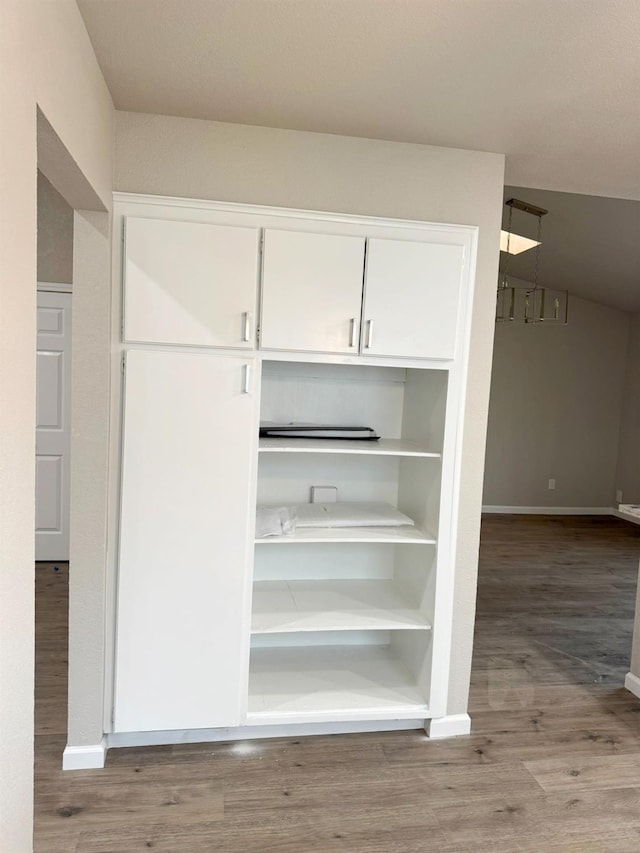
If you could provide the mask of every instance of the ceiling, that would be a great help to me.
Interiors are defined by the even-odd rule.
[[[517,191],[518,196],[551,210],[543,223],[541,281],[626,310],[640,311],[640,201],[640,168],[640,2],[636,0],[296,0],[77,0],[117,109],[506,153],[506,182],[512,186],[545,188]],[[531,280],[531,252],[512,262],[512,273]]]
[[[640,312],[640,201],[622,200],[508,186],[505,190],[505,201],[514,197],[549,210],[542,220],[542,242],[539,259],[539,284],[571,293],[627,311]],[[535,251],[531,250],[509,258],[509,275],[529,281],[534,281]],[[538,221],[535,216],[514,210],[512,222],[512,232],[535,238]],[[509,209],[505,206],[503,214],[503,228],[507,228]],[[501,268],[507,255],[501,254]]]

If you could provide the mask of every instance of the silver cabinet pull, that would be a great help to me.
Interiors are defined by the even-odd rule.
[[[368,348],[372,347],[373,335],[373,320],[367,320],[367,334],[365,347]]]
[[[250,365],[246,363],[243,367],[243,373],[242,394],[250,394]]]
[[[251,317],[250,312],[243,312],[243,335],[242,340],[245,342],[249,342],[251,337]]]
[[[356,319],[352,318],[350,321],[350,328],[349,347],[356,347]]]

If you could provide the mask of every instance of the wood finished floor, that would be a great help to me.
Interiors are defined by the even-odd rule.
[[[415,732],[111,750],[104,770],[61,773],[60,760],[65,743],[66,693],[67,570],[40,563],[36,571],[37,610],[35,851],[39,853],[122,853],[153,850],[168,853],[441,853],[606,853],[640,851],[640,702],[621,687],[627,670],[640,545],[640,528],[611,518],[489,516],[483,522],[477,623],[470,708],[474,729],[470,736],[434,742]]]

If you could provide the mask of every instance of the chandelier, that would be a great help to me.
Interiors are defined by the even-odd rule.
[[[496,307],[496,322],[509,322],[542,323],[557,325],[566,325],[568,320],[568,292],[538,286],[540,251],[542,240],[542,217],[548,213],[547,209],[513,198],[504,203],[509,207],[509,215],[507,231],[502,231],[500,250],[507,253],[503,272],[499,277]],[[516,279],[509,279],[509,265],[511,256],[530,250],[535,250],[533,283]],[[512,223],[514,209],[537,218],[537,235],[535,241],[512,232]]]

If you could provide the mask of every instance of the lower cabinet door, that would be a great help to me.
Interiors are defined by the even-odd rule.
[[[243,637],[249,617],[245,614],[245,582],[250,555],[249,503],[255,424],[254,397],[248,384],[250,362],[207,354],[138,350],[127,353],[126,364],[115,685],[114,730],[120,732],[235,726],[239,724],[246,680]]]

